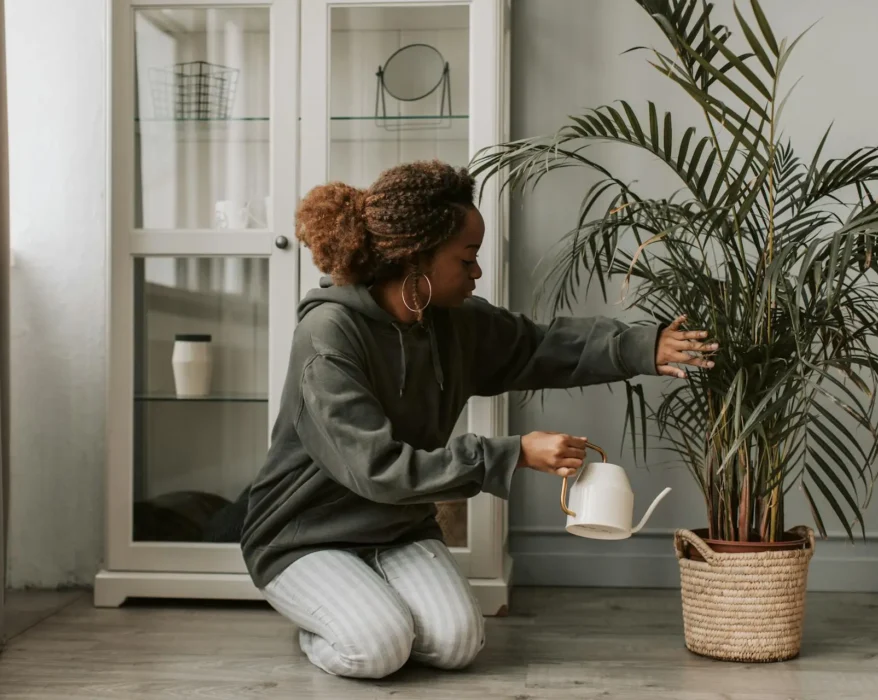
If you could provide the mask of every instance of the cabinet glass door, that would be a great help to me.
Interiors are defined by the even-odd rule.
[[[432,0],[308,0],[301,4],[301,60],[301,89],[300,194],[334,179],[362,187],[370,185],[384,169],[399,163],[435,158],[456,166],[466,166],[477,151],[505,140],[505,49],[508,31],[505,0],[454,0],[445,4]],[[460,568],[470,577],[498,580],[509,572],[503,553],[505,503],[483,492],[465,502],[439,503],[439,521]],[[483,275],[475,292],[492,303],[505,304],[504,257],[500,191],[489,181],[479,206],[487,228],[480,256]],[[459,418],[454,434],[468,432],[488,436],[505,434],[506,422],[501,399],[473,397]],[[321,276],[307,247],[299,250],[299,296],[318,286]]]
[[[133,261],[134,361],[132,524],[132,542],[232,543],[240,540],[248,486],[265,457],[269,390],[269,257],[210,255],[164,256],[136,256]],[[271,228],[270,49],[270,9],[266,7],[165,7],[134,12],[135,125],[134,229],[182,232],[189,230],[239,232]],[[203,245],[209,252],[217,249],[205,239]]]
[[[134,260],[134,432],[132,538],[134,542],[175,542],[228,543],[239,542],[250,482],[265,457],[268,416],[269,262],[267,258],[224,257],[147,257]]]
[[[366,188],[383,170],[402,162],[438,159],[462,168],[469,162],[470,9],[468,5],[334,6],[330,8],[328,105],[329,114],[327,178]],[[449,547],[468,547],[468,501],[438,503],[438,518]],[[467,432],[467,413],[465,409],[454,432]]]
[[[241,230],[271,228],[270,168],[271,144],[269,124],[270,76],[269,8],[265,7],[233,8],[170,8],[137,10],[134,15],[135,57],[135,229]]]
[[[291,244],[295,196],[272,202],[271,191],[296,192],[297,139],[298,9],[296,3],[195,3],[116,0],[121,7],[114,14],[113,190],[110,405],[108,421],[109,569],[163,576],[190,573],[243,575],[246,571],[239,546],[249,488],[266,457],[273,420],[277,414],[294,324],[289,308],[297,290],[296,253]],[[274,41],[279,26],[290,40]]]

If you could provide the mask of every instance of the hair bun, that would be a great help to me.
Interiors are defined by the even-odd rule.
[[[298,208],[296,223],[296,234],[298,239],[311,250],[315,265],[325,274],[330,274],[338,285],[365,282],[370,278],[374,270],[375,262],[366,220],[366,206],[367,192],[340,182],[333,182],[313,188],[303,199]]]
[[[366,210],[367,192],[364,190],[348,186],[347,186],[350,191],[351,202],[354,210],[354,215],[365,220],[366,216]]]

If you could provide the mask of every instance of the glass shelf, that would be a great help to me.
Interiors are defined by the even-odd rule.
[[[441,116],[437,115],[399,115],[382,117],[351,115],[331,117],[331,139],[336,142],[348,143],[401,142],[447,142],[466,143],[468,139],[468,115]],[[203,143],[208,144],[249,143],[270,143],[270,119],[266,117],[243,117],[223,119],[135,119],[135,132],[147,148],[164,153],[175,148],[167,142]]]
[[[468,115],[456,115],[398,115],[381,117],[377,116],[338,116],[330,117],[331,121],[434,121],[457,120],[464,120],[468,119]]]
[[[141,148],[170,158],[177,153],[172,142],[233,143],[245,143],[264,144],[258,148],[266,149],[270,141],[270,119],[266,117],[241,117],[239,118],[196,118],[162,119],[155,118],[135,119],[135,132],[142,142]],[[209,151],[198,154],[198,167],[214,166],[218,156]],[[248,154],[237,154],[243,163],[257,162],[262,163],[264,159],[256,151]]]
[[[155,393],[153,394],[139,394],[135,395],[135,401],[142,402],[178,402],[229,403],[268,403],[268,398],[266,395],[254,394],[228,394],[228,393],[198,397],[180,397],[175,394],[165,393]]]
[[[468,115],[454,114],[456,115],[417,115],[363,116],[356,115],[350,116],[336,116],[330,117],[330,121],[379,121],[434,121],[455,120],[468,120]],[[196,118],[162,119],[151,118],[145,119],[135,118],[135,123],[226,123],[249,122],[268,122],[270,117],[236,117],[234,118]]]
[[[402,143],[425,144],[409,153],[394,152],[393,157],[394,162],[424,158],[440,157],[455,163],[468,161],[469,124],[467,115],[440,116],[436,115],[398,115],[385,117],[365,116],[341,116],[331,117],[330,139],[334,143],[350,145],[346,148],[369,149],[371,144],[385,143],[389,145]],[[451,143],[451,152],[440,144]],[[354,153],[348,153],[343,157],[353,157]],[[384,155],[391,156],[389,151]]]
[[[135,118],[135,123],[227,123],[250,122],[268,122],[270,117],[235,117],[233,118],[181,118],[171,119],[149,118],[145,119]]]

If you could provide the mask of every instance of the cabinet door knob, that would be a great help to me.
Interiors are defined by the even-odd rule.
[[[275,244],[277,248],[282,249],[286,249],[289,244],[289,239],[285,236],[278,236],[275,240]]]

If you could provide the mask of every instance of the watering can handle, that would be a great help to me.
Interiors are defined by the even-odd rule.
[[[567,506],[568,477],[565,476],[562,481],[562,485],[560,501],[561,509],[566,515],[576,517],[576,513],[570,510]],[[604,450],[598,446],[591,443],[586,440],[586,449],[590,448],[598,452],[601,456],[603,462],[607,462],[607,456]]]

